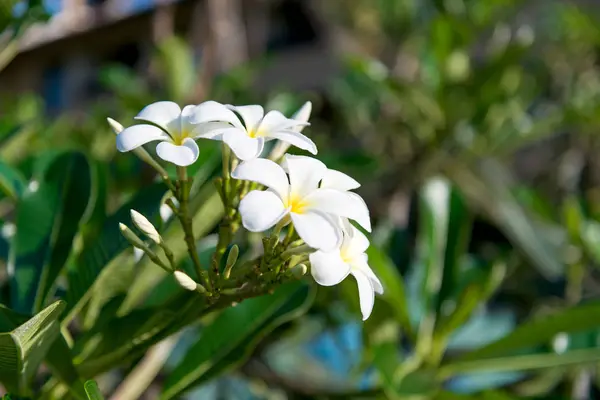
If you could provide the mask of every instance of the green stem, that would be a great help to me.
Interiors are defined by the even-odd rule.
[[[193,262],[198,279],[203,280],[208,290],[211,291],[212,287],[210,280],[201,267],[201,263],[199,258],[192,226],[192,221],[190,216],[188,207],[189,197],[189,191],[190,187],[186,168],[178,166],[177,171],[179,182],[178,201],[179,199],[179,211],[178,216],[181,223],[189,255]]]

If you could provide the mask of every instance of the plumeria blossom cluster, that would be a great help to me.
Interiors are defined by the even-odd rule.
[[[168,272],[172,273],[184,289],[201,292],[210,302],[227,295],[238,301],[272,290],[272,285],[299,278],[309,269],[316,282],[324,286],[336,285],[352,274],[357,283],[363,319],[367,319],[373,309],[375,293],[383,293],[383,287],[369,266],[366,251],[369,246],[368,239],[355,224],[370,232],[371,224],[368,208],[362,198],[352,191],[361,185],[347,174],[329,168],[316,158],[286,154],[288,147],[293,146],[317,155],[316,144],[301,132],[308,124],[312,104],[307,103],[290,118],[275,110],[267,112],[259,105],[235,106],[209,101],[180,108],[175,102],[161,101],[147,106],[134,118],[141,123],[124,128],[116,121],[108,119],[117,136],[117,149],[122,152],[132,151],[158,170],[171,192],[164,205],[168,214],[178,217],[182,225],[189,254],[196,268],[196,279],[177,268],[173,254],[150,221],[136,211],[132,211],[132,222],[152,243],[151,247],[125,225],[121,224],[121,231],[130,242]],[[219,229],[219,239],[210,268],[201,267],[196,248],[189,207],[191,181],[185,168],[197,161],[202,139],[223,142],[223,176],[215,181],[226,213]],[[249,232],[264,232],[262,256],[238,266],[239,247],[230,244],[240,224]],[[177,180],[172,181],[161,165],[141,146],[156,141],[156,157],[177,166]],[[163,249],[164,257],[159,257],[152,246]],[[278,140],[267,152],[268,141]],[[224,267],[222,260],[230,247]]]

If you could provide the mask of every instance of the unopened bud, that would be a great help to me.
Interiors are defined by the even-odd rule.
[[[198,285],[192,278],[185,273],[181,271],[174,271],[174,276],[178,283],[185,289],[190,291],[194,291],[197,289]]]
[[[226,263],[225,269],[223,274],[225,279],[229,279],[232,269],[237,261],[238,260],[239,252],[239,248],[238,246],[234,244],[230,250],[230,251],[227,258]]]
[[[156,243],[158,244],[162,241],[161,237],[156,229],[148,219],[138,212],[134,210],[131,210],[131,217],[133,222],[139,230]]]
[[[107,118],[107,121],[112,129],[114,133],[118,135],[124,128],[120,123],[115,120],[111,118]]]
[[[303,277],[307,272],[308,270],[307,266],[304,264],[299,264],[292,267],[291,272],[294,277],[299,278]]]
[[[123,223],[119,223],[119,228],[122,234],[129,243],[138,248],[142,248],[146,247],[143,241],[128,227],[124,224]]]

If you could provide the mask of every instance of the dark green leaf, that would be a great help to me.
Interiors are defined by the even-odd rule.
[[[11,281],[11,301],[13,308],[20,312],[29,313],[43,307],[59,274],[73,247],[73,241],[90,196],[90,172],[86,157],[77,153],[62,153],[51,159],[39,180],[39,188],[34,191],[29,191],[24,194],[18,206],[16,221],[17,230],[10,251],[12,261],[15,267],[15,273]]]

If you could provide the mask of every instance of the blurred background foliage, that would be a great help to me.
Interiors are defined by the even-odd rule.
[[[0,354],[0,381],[14,393],[24,392],[31,381],[39,398],[83,397],[82,379],[94,378],[106,396],[115,399],[151,398],[302,399],[308,398],[473,399],[593,399],[600,393],[600,166],[598,132],[600,125],[600,26],[597,7],[558,1],[476,0],[329,0],[316,7],[335,44],[328,49],[339,67],[322,88],[297,91],[282,86],[258,91],[255,84],[273,55],[268,52],[232,61],[217,50],[227,43],[215,27],[200,62],[190,40],[167,33],[154,38],[150,59],[142,69],[115,63],[102,64],[97,80],[102,92],[82,108],[53,112],[40,94],[0,91],[0,217],[1,347],[19,353],[14,359]],[[331,288],[296,285],[282,287],[269,297],[249,300],[235,307],[204,316],[194,314],[192,299],[144,258],[137,260],[116,231],[132,206],[163,225],[165,236],[185,265],[178,228],[159,214],[164,189],[150,168],[132,156],[117,154],[106,116],[127,124],[144,105],[162,99],[195,104],[209,98],[225,103],[262,103],[290,114],[307,99],[314,103],[309,135],[318,143],[321,160],[364,183],[359,191],[369,204],[375,227],[368,259],[385,288],[369,320],[361,324],[353,281]],[[195,171],[194,223],[205,259],[216,245],[213,233],[222,211],[210,181],[221,165],[217,146],[203,141]],[[47,19],[41,2],[2,2],[0,68],[10,64],[27,25]],[[247,256],[255,252],[255,237],[237,238]],[[232,25],[239,14],[228,9]]]

